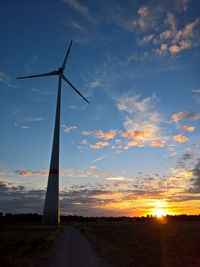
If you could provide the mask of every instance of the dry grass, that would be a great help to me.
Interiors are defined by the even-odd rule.
[[[53,243],[55,239],[59,236],[61,230],[57,228],[47,228],[36,226],[25,225],[17,224],[9,224],[5,226],[1,225],[0,234],[0,267],[31,267],[35,266],[34,263],[34,259],[42,253],[48,250]]]
[[[83,234],[85,234],[89,240],[93,243],[97,252],[115,266],[124,267],[179,267],[177,266],[186,267],[200,267],[200,222],[181,222],[171,222],[164,224],[157,222],[94,222],[78,224],[77,226]]]

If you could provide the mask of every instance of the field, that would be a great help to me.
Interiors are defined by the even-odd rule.
[[[64,223],[73,225],[83,234],[89,239],[97,253],[97,254],[116,267],[165,267],[200,267],[200,255],[199,251],[200,245],[200,221],[174,221],[164,222],[157,220],[133,221],[105,221],[103,218],[92,221],[86,221],[72,220],[72,222],[70,217],[70,221]],[[14,223],[0,224],[0,267],[32,267],[37,266],[35,259],[37,259],[48,250],[61,233],[61,228],[53,228],[43,227],[38,223]]]
[[[61,230],[57,228],[44,228],[39,225],[23,224],[10,223],[5,225],[0,224],[0,267],[34,267],[34,261],[36,257],[48,250],[53,243],[55,239],[60,235]]]
[[[200,267],[200,222],[196,221],[183,221],[171,222],[163,224],[158,221],[134,222],[105,222],[87,222],[76,224],[79,229],[91,242],[95,247],[97,253],[115,266],[122,267],[179,267],[177,266],[186,267]]]

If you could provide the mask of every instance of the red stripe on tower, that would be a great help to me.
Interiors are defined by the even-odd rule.
[[[58,174],[59,170],[58,172],[58,169],[50,169],[50,174]]]

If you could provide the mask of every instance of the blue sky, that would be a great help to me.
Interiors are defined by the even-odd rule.
[[[200,194],[200,156],[199,152],[200,88],[199,72],[200,52],[200,4],[191,0],[157,1],[108,1],[52,0],[40,2],[32,1],[9,1],[1,1],[0,15],[1,19],[0,29],[2,36],[0,46],[0,117],[1,121],[0,188],[2,195],[0,209],[5,212],[42,212],[49,165],[53,133],[57,87],[57,78],[52,77],[24,80],[15,80],[19,76],[28,75],[51,71],[58,68],[62,63],[64,55],[71,39],[74,40],[65,73],[69,80],[91,101],[89,105],[73,92],[66,83],[62,85],[61,138],[60,173],[60,197],[61,213],[68,214],[95,215],[145,215],[161,208],[166,212],[175,214],[186,213],[199,214]]]

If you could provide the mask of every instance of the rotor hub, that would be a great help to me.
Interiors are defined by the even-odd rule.
[[[63,74],[63,68],[61,66],[58,70],[58,74]]]

